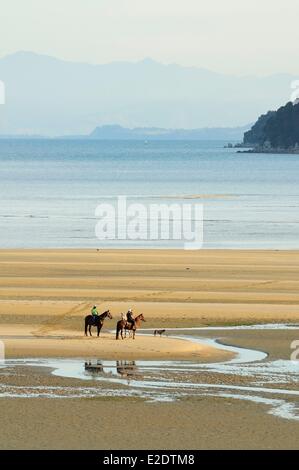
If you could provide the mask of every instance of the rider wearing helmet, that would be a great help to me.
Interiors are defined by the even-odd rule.
[[[127,322],[132,324],[132,327],[135,323],[135,322],[132,309],[130,308],[127,313]]]
[[[97,306],[95,304],[91,310],[91,314],[93,319],[94,325],[96,321],[96,319],[98,316],[99,315],[97,310]]]

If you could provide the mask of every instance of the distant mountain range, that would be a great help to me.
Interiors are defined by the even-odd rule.
[[[250,126],[246,126],[235,128],[214,128],[192,129],[174,129],[150,128],[135,128],[131,129],[116,125],[107,125],[105,126],[97,127],[89,136],[88,138],[106,140],[165,140],[220,140],[239,141],[243,139],[244,132],[248,130]]]
[[[231,142],[242,141],[244,134],[250,127],[249,125],[235,128],[214,128],[192,129],[176,129],[150,128],[127,128],[117,125],[107,125],[96,127],[89,135],[65,135],[53,137],[40,135],[4,134],[0,134],[0,139],[44,139],[51,138],[57,139],[112,140],[139,140],[143,141],[164,140],[218,140]]]
[[[134,63],[126,62],[117,62],[101,65],[68,62],[50,57],[29,52],[19,52],[0,59],[0,78],[6,85],[6,105],[0,105],[0,134],[66,135],[89,134],[96,126],[103,126],[108,123],[116,123],[125,128],[200,129],[201,128],[230,128],[239,127],[253,121],[266,109],[276,109],[281,102],[288,101],[291,90],[290,85],[297,77],[286,74],[278,74],[261,78],[254,76],[239,77],[212,72],[201,68],[180,66],[175,64],[165,65],[149,59]],[[96,136],[100,135],[103,131],[96,130]]]

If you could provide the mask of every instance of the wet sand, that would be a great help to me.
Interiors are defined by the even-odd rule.
[[[0,439],[0,448],[13,449],[170,449],[296,449],[298,445],[298,423],[286,421],[267,414],[263,406],[241,401],[208,397],[172,403],[145,403],[141,400],[131,398],[83,399],[0,399],[0,412],[5,418]],[[124,434],[129,435],[129,439],[124,439]]]
[[[4,431],[0,438],[0,448],[11,449],[17,448],[32,449],[137,449],[294,449],[298,448],[299,422],[269,414],[269,406],[262,403],[254,403],[245,399],[229,398],[201,394],[184,397],[172,402],[156,402],[137,396],[126,396],[126,381],[122,386],[110,382],[109,390],[121,389],[125,395],[120,397],[111,393],[95,398],[0,398],[1,421]],[[20,365],[17,374],[14,368],[2,369],[1,378],[2,385],[17,386],[18,393],[23,390],[31,392],[31,387],[50,387],[49,393],[62,393],[55,389],[61,387],[64,391],[78,387],[88,387],[93,390],[106,386],[104,383],[92,379],[85,381],[52,375],[47,367],[27,367]],[[253,331],[220,331],[217,336],[225,343],[267,350],[270,359],[275,360],[288,357],[290,343],[298,334],[298,330],[290,331],[260,331],[258,335]],[[250,379],[245,376],[222,374],[206,371],[197,375],[199,382],[238,386],[250,386]],[[297,391],[297,384],[278,384],[266,383],[264,387],[289,388]],[[296,403],[298,397],[288,397],[283,395],[277,397]],[[207,330],[203,335],[208,338],[216,335]],[[124,428],[130,437],[128,441],[123,439]],[[267,399],[272,396],[264,394]]]

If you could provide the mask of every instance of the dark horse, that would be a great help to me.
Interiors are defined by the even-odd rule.
[[[85,335],[88,336],[87,332],[87,328],[91,337],[92,336],[91,329],[92,325],[97,327],[97,336],[99,337],[100,332],[102,328],[104,321],[107,317],[112,320],[112,316],[109,310],[108,310],[106,311],[100,315],[96,316],[88,315],[85,318]]]
[[[124,339],[123,335],[123,331],[132,331],[133,335],[133,339],[135,339],[135,337],[136,329],[140,327],[141,321],[146,321],[142,313],[135,318],[135,320],[134,324],[130,323],[125,320],[121,320],[117,322],[116,335],[116,340],[120,339],[119,338],[119,333],[121,333],[121,338]]]

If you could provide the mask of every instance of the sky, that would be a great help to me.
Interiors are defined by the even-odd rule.
[[[93,63],[105,63],[115,61],[136,61],[149,57],[163,63],[177,63],[182,65],[201,67],[223,73],[238,75],[266,75],[276,73],[299,73],[298,49],[299,37],[298,19],[299,13],[299,0],[25,0],[0,0],[0,57],[22,50],[54,56],[66,60]]]

